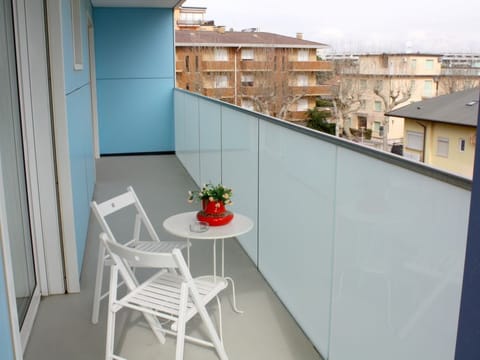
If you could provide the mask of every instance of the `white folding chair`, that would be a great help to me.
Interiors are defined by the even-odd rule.
[[[126,192],[110,199],[99,204],[92,200],[91,207],[95,215],[101,226],[103,232],[105,232],[112,241],[122,243],[127,246],[145,251],[158,252],[169,252],[175,249],[182,249],[190,245],[188,241],[161,241],[133,189],[130,185]],[[133,234],[133,238],[129,238],[127,242],[118,241],[114,235],[112,230],[106,218],[128,207],[129,207],[133,208],[135,215]],[[91,322],[95,324],[98,323],[99,315],[99,310],[101,301],[108,296],[108,291],[102,294],[103,271],[105,266],[109,266],[111,263],[109,255],[106,252],[102,242],[100,242],[99,246],[93,303],[92,316]],[[145,241],[140,240],[142,224],[146,229],[150,238],[149,240]]]
[[[111,241],[104,232],[100,236],[101,240],[114,262],[111,266],[108,317],[107,323],[106,360],[123,359],[114,354],[115,322],[117,312],[124,308],[132,309],[142,312],[153,331],[177,336],[176,349],[176,360],[183,360],[184,346],[185,339],[198,344],[215,348],[219,359],[228,360],[221,338],[217,333],[205,306],[214,298],[217,299],[219,310],[220,335],[221,333],[221,309],[218,294],[228,286],[226,280],[211,281],[201,278],[193,279],[182,255],[180,250],[176,249],[168,253],[155,253],[134,249]],[[187,322],[197,314],[199,314],[206,328],[209,341],[186,335],[185,331]],[[131,269],[142,267],[160,269],[157,273],[142,283],[138,283]],[[117,298],[118,280],[118,272],[126,283],[127,291],[121,298]],[[170,330],[163,326],[158,321],[157,317],[170,322]],[[157,335],[161,343],[165,343],[165,338]]]

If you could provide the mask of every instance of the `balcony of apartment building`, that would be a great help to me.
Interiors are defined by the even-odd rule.
[[[55,141],[72,141],[62,159],[72,165],[71,183],[61,183],[74,192],[70,220],[77,238],[64,237],[66,259],[78,261],[78,291],[43,298],[23,357],[27,360],[104,358],[107,309],[106,301],[102,305],[99,325],[91,324],[92,297],[100,228],[94,217],[89,217],[89,200],[103,201],[123,191],[132,184],[163,239],[174,239],[160,225],[166,217],[179,212],[198,210],[186,202],[187,192],[208,182],[225,184],[235,189],[232,210],[253,220],[254,230],[225,243],[225,272],[235,280],[238,307],[245,312],[240,315],[231,310],[231,287],[223,295],[223,340],[230,359],[425,360],[454,360],[463,282],[472,181],[418,163],[197,94],[175,88],[172,9],[108,9],[101,6],[93,12],[95,22],[99,120],[102,126],[99,139],[102,156],[93,164],[91,124],[88,70],[74,70],[72,58],[65,58],[69,88],[52,95],[54,107],[64,101],[65,125]],[[131,359],[174,358],[175,340],[168,337],[166,345],[159,344],[140,315],[126,312],[118,319],[115,349],[121,356]],[[214,259],[211,244],[205,242],[192,244],[191,269],[194,275],[209,274]],[[214,351],[187,342],[186,359],[215,359]],[[72,39],[62,32],[69,23],[58,21],[52,35],[62,35],[67,44]],[[158,50],[159,41],[145,42],[136,41],[154,33],[154,40],[173,39]],[[220,78],[206,93],[224,91],[225,78]],[[3,333],[11,328],[1,322],[0,345],[10,343]],[[3,287],[3,265],[0,269],[0,292]],[[57,54],[70,53],[70,43]],[[58,162],[59,174],[64,175],[63,162]],[[60,70],[51,73],[55,85]],[[0,315],[8,314],[2,301]],[[61,13],[46,13],[61,20]],[[128,41],[135,51],[123,45]],[[70,215],[64,210],[62,221]],[[45,256],[52,256],[48,247]]]
[[[231,61],[222,61],[210,60],[208,61],[202,61],[201,64],[201,71],[204,72],[234,72],[235,70],[235,64],[233,60]]]
[[[331,87],[328,85],[304,85],[306,86],[291,85],[289,87],[293,95],[315,96],[321,96],[330,95],[331,93]]]
[[[248,59],[250,60],[241,60],[240,63],[240,70],[243,71],[272,71],[273,67],[272,63],[264,60],[253,60]]]
[[[222,99],[229,98],[233,98],[235,92],[234,88],[230,87],[204,87],[202,93],[206,96],[214,98]]]
[[[163,237],[170,239],[160,225],[165,218],[175,213],[194,209],[185,200],[187,191],[207,182],[229,184],[234,190],[234,205],[230,210],[249,216],[255,223],[254,231],[226,244],[226,270],[236,281],[237,303],[246,312],[240,316],[230,309],[230,294],[223,298],[224,343],[231,359],[326,359],[339,360],[362,359],[453,359],[459,310],[471,185],[470,181],[385,153],[182,90],[174,91],[175,134],[175,155],[101,158],[97,164],[96,200],[101,200],[123,191],[129,184],[134,186]],[[102,358],[104,350],[106,307],[102,306],[100,324],[90,324],[91,299],[98,242],[99,225],[91,218],[82,276],[82,293],[75,295],[46,298],[43,302],[24,359],[67,358],[71,359]],[[141,359],[173,356],[175,342],[170,338],[165,345],[159,345],[138,316],[125,315],[116,347],[123,357]],[[194,244],[192,250],[192,270],[196,274],[207,272],[212,261],[209,244]],[[187,344],[187,358],[216,358],[212,351]]]
[[[290,71],[333,71],[333,62],[329,61],[290,61]]]

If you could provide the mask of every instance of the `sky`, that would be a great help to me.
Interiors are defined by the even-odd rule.
[[[249,28],[256,28],[260,31],[271,32],[294,37],[299,32],[304,33],[304,39],[328,44],[334,53],[353,52],[425,52],[432,53],[473,52],[480,53],[480,0],[405,0],[399,1],[377,0],[262,0],[186,0],[183,6],[198,6],[207,8],[205,20],[214,20],[216,25],[225,25],[227,29],[238,31]]]

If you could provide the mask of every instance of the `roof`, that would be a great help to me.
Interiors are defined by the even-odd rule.
[[[213,31],[203,31],[177,30],[175,34],[176,38],[176,46],[211,46],[234,47],[242,46],[255,47],[299,48],[312,48],[316,49],[329,46],[325,44],[272,33],[264,32],[247,32],[227,31],[223,32]]]
[[[385,114],[389,116],[441,122],[476,127],[478,122],[479,101],[480,95],[480,87],[466,90],[421,101],[402,107]]]

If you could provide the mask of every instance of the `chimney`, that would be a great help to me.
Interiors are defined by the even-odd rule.
[[[296,38],[300,40],[303,40],[303,33],[299,32],[296,33]]]

